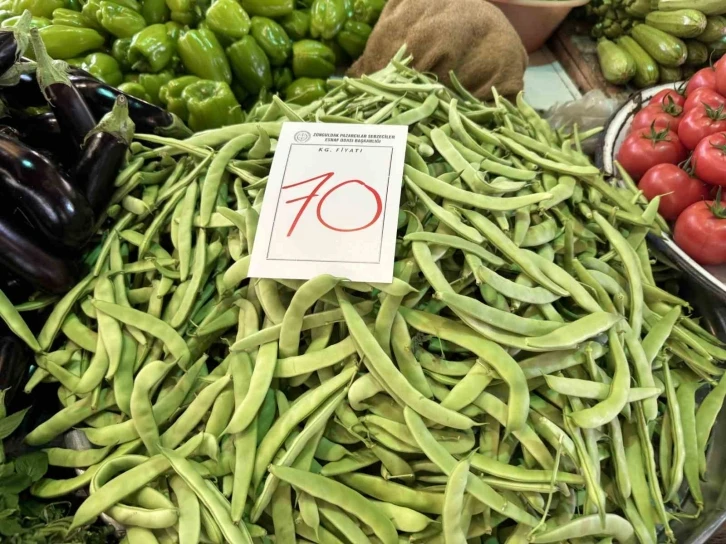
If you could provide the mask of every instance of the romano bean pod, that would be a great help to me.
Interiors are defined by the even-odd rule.
[[[133,538],[250,542],[266,532],[277,540],[348,541],[468,541],[488,532],[499,541],[559,542],[600,537],[627,542],[653,543],[657,533],[672,541],[675,493],[690,494],[707,509],[709,496],[678,486],[681,481],[695,485],[703,473],[712,428],[725,397],[720,344],[685,315],[685,301],[654,280],[678,277],[650,248],[646,232],[663,232],[654,208],[644,209],[631,185],[610,185],[581,152],[580,134],[550,130],[520,95],[514,103],[499,97],[488,107],[413,70],[403,50],[387,68],[362,80],[345,79],[308,104],[260,101],[242,123],[203,131],[185,140],[138,133],[109,201],[118,208],[102,240],[88,258],[92,273],[56,304],[36,341],[41,351],[28,390],[45,379],[74,395],[56,415],[28,435],[28,442],[41,447],[74,426],[85,434],[95,449],[60,464],[91,464],[87,479],[41,480],[32,488],[36,494],[62,496],[90,483],[92,493],[79,506],[72,526],[87,524],[103,512],[131,527]],[[370,123],[407,122],[409,131],[391,284],[370,284],[324,275],[304,280],[247,277],[275,142],[285,121],[324,119]],[[170,84],[163,94],[171,104],[200,81]],[[35,345],[7,305],[4,316]]]

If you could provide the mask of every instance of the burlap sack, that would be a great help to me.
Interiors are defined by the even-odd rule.
[[[516,32],[499,9],[484,0],[389,0],[369,39],[363,54],[350,69],[348,74],[354,77],[372,73],[385,67],[401,46],[406,43],[408,53],[413,55],[413,65],[418,71],[436,73],[442,83],[449,83],[449,70],[454,70],[457,77],[467,89],[480,99],[490,99],[493,85],[501,95],[514,95],[523,88],[523,76],[527,63],[527,54]]]

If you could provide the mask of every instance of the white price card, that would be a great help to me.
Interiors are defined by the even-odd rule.
[[[266,187],[249,270],[250,277],[293,279],[308,279],[321,274],[327,274],[355,281],[388,283],[392,281],[397,223],[408,126],[373,126],[353,124],[301,123],[288,122],[283,125]]]

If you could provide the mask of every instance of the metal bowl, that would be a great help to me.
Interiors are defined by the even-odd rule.
[[[671,83],[657,86],[634,93],[610,119],[604,132],[602,144],[598,150],[596,161],[606,174],[613,175],[617,172],[613,161],[620,146],[627,135],[630,125],[635,114],[640,110],[641,106],[661,90],[678,88],[683,83]],[[726,265],[712,266],[703,266],[698,264],[679,248],[669,236],[665,235],[661,237],[650,235],[648,241],[686,273],[692,281],[696,283],[722,303],[726,303]]]

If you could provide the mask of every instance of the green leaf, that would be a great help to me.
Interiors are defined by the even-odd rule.
[[[19,498],[17,494],[4,494],[0,496],[0,505],[5,509],[17,510],[19,505]]]
[[[22,532],[22,528],[18,521],[14,519],[4,519],[0,521],[0,534],[10,537],[18,534]]]
[[[15,473],[0,480],[0,494],[19,493],[31,485],[32,481],[28,475]]]
[[[7,463],[0,465],[0,479],[11,474],[15,471],[14,467],[14,463],[12,461]]]
[[[44,476],[48,469],[48,458],[46,452],[38,451],[23,455],[15,459],[15,471],[19,474],[24,474],[28,476],[33,483],[37,481]]]
[[[24,409],[0,420],[0,440],[2,440],[9,436],[18,428],[27,412],[29,408]]]
[[[5,508],[7,509],[0,510],[0,519],[4,519],[8,518],[16,512],[17,510],[13,508]],[[12,495],[16,497],[18,496],[16,495]]]

